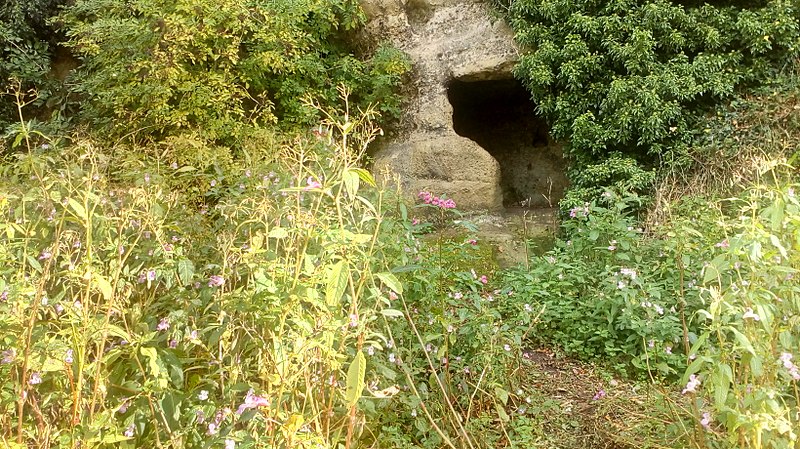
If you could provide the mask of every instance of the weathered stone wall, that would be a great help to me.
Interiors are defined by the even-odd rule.
[[[362,5],[369,18],[368,32],[374,40],[389,41],[409,55],[414,66],[413,98],[406,113],[405,128],[399,137],[382,145],[375,155],[375,168],[378,173],[391,173],[399,177],[404,191],[411,196],[422,189],[453,198],[462,210],[497,210],[503,208],[503,189],[500,164],[480,143],[456,133],[453,123],[453,107],[448,98],[448,88],[453,80],[466,81],[509,79],[518,55],[511,30],[505,23],[494,16],[485,2],[478,0],[362,0]],[[518,153],[521,157],[526,149],[519,148]],[[509,145],[520,144],[508,138]]]

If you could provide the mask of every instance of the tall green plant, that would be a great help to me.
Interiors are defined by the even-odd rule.
[[[796,185],[775,187],[760,186],[752,189],[733,203],[741,216],[731,227],[729,236],[715,245],[718,254],[705,265],[703,278],[705,307],[697,311],[705,329],[692,347],[690,357],[693,361],[686,370],[683,380],[687,385],[683,392],[695,394],[698,414],[704,414],[706,428],[716,422],[727,431],[729,443],[746,448],[795,448],[800,440],[800,418],[800,293],[795,278],[800,268],[800,204],[795,193]]]
[[[183,169],[148,164],[125,184],[113,184],[109,175],[121,168],[91,141],[57,149],[28,146],[28,152],[3,165],[4,180],[0,186],[0,254],[5,262],[0,269],[0,393],[0,440],[12,447],[74,447],[201,447],[205,445],[255,447],[353,447],[361,437],[365,414],[399,390],[386,380],[380,390],[366,379],[384,379],[372,357],[387,345],[381,316],[398,316],[387,297],[402,291],[381,248],[394,240],[383,195],[368,173],[356,165],[376,131],[373,110],[351,114],[346,103],[343,117],[329,110],[317,132],[280,150],[280,157],[257,161],[226,173],[227,183],[210,182],[206,187],[218,196],[213,208],[196,210],[183,194],[162,181]]]

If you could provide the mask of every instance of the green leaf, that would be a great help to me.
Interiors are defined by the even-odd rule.
[[[180,420],[181,402],[174,393],[167,392],[160,401],[160,405],[164,413],[164,418],[170,429],[178,429],[180,426],[179,418]]]
[[[112,286],[106,278],[100,275],[95,273],[92,277],[92,281],[97,287],[100,291],[105,300],[111,299],[113,295],[113,290]]]
[[[376,276],[385,285],[390,289],[399,295],[403,294],[403,289],[402,285],[398,279],[391,273],[384,272],[382,273],[377,273]]]
[[[358,192],[360,179],[357,173],[356,173],[351,169],[346,169],[343,173],[343,178],[345,189],[349,197],[350,198],[354,198]]]
[[[33,269],[39,273],[42,273],[42,267],[38,260],[31,256],[27,256],[27,260],[30,265]]]
[[[269,231],[268,236],[270,238],[282,239],[288,237],[289,235],[288,231],[285,229],[280,227],[277,227],[272,229]]]
[[[402,317],[404,316],[403,312],[400,311],[395,309],[381,309],[381,314],[387,317]]]
[[[83,205],[81,205],[78,201],[73,198],[69,198],[68,203],[75,213],[77,217],[85,221],[87,219],[87,215],[86,210]]]
[[[364,382],[366,370],[366,360],[362,351],[358,351],[354,359],[349,366],[347,374],[347,380],[345,398],[348,406],[351,407],[355,405],[361,397],[365,384]]]
[[[785,248],[781,243],[777,236],[775,235],[770,235],[770,240],[773,245],[778,249],[784,259],[787,258],[787,252]]]
[[[15,148],[19,146],[25,136],[24,132],[19,132],[15,138],[12,144],[12,148]]]
[[[735,328],[729,326],[729,328],[734,335],[735,339],[741,346],[744,349],[750,354],[755,355],[755,350],[750,341],[745,335]]]
[[[151,376],[158,378],[162,374],[158,363],[158,359],[157,350],[151,347],[141,347],[140,351],[148,360],[148,365]]]
[[[499,417],[501,421],[506,422],[510,421],[510,417],[509,416],[502,405],[497,402],[495,402],[495,407]]]
[[[714,394],[715,406],[720,410],[724,409],[732,379],[732,371],[730,366],[726,364],[718,365],[718,369],[713,372],[710,379]]]
[[[181,282],[184,286],[191,285],[195,271],[195,267],[192,261],[186,258],[182,258],[177,261],[177,270],[178,276]]]
[[[100,337],[105,331],[105,335],[114,336],[124,340],[129,341],[133,340],[129,334],[125,330],[118,326],[110,323],[102,327],[97,329],[92,335],[94,337]]]
[[[501,387],[498,386],[494,388],[495,395],[504,405],[508,403],[509,393]]]
[[[711,264],[707,264],[704,268],[703,284],[708,284],[711,280],[719,278],[719,272],[716,267]]]
[[[113,444],[133,439],[133,437],[129,437],[122,435],[111,434],[107,434],[102,437],[102,438],[101,442],[107,444]]]
[[[326,303],[329,307],[333,307],[337,306],[345,291],[347,284],[349,267],[347,267],[343,261],[339,261],[331,267],[331,269],[328,273],[326,284],[326,290],[325,297]]]
[[[755,355],[750,356],[749,365],[752,372],[753,376],[760,377],[763,373],[763,365],[761,357]]]
[[[373,177],[367,170],[360,168],[355,168],[350,170],[357,174],[360,179],[371,187],[375,187],[376,183]]]

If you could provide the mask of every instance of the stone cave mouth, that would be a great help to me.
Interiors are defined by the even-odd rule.
[[[456,133],[474,141],[491,154],[500,165],[504,207],[555,207],[564,194],[567,185],[566,168],[559,143],[551,138],[547,123],[536,114],[536,106],[530,98],[530,94],[520,82],[512,78],[508,79],[469,81],[455,79],[449,83],[447,91],[449,101],[453,108],[453,126]]]

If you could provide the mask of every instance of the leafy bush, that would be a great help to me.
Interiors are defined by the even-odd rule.
[[[687,199],[673,220],[649,237],[638,230],[629,214],[631,200],[605,195],[608,207],[592,204],[574,208],[564,225],[571,239],[558,242],[555,250],[532,261],[532,269],[507,271],[502,281],[516,293],[512,300],[544,311],[530,334],[537,341],[554,344],[582,357],[600,357],[624,370],[680,381],[680,390],[695,418],[694,426],[704,431],[692,435],[693,444],[720,444],[724,447],[791,448],[797,444],[800,370],[798,347],[800,304],[797,285],[800,206],[796,194],[797,185],[775,184],[779,167],[769,167],[769,178],[762,169],[762,182],[735,199],[719,200]],[[673,407],[677,402],[667,396],[662,399]]]
[[[66,44],[84,61],[74,80],[75,90],[82,97],[84,118],[112,137],[129,136],[158,139],[193,129],[209,142],[233,145],[250,134],[253,127],[277,123],[284,129],[299,125],[310,127],[320,119],[314,110],[303,105],[302,98],[314,98],[329,107],[339,106],[338,85],[345,84],[353,93],[354,109],[380,101],[388,115],[399,113],[393,90],[409,67],[405,58],[396,50],[381,48],[369,60],[353,57],[345,35],[363,24],[363,15],[355,0],[213,1],[209,0],[168,2],[153,0],[132,3],[119,0],[80,0],[67,7],[62,17],[69,40]]]
[[[612,362],[632,363],[633,372],[652,370],[663,376],[675,376],[683,371],[688,342],[696,333],[696,325],[690,321],[691,312],[701,307],[697,274],[702,267],[699,260],[688,255],[695,242],[676,236],[663,240],[650,238],[638,228],[630,210],[640,207],[638,197],[619,197],[609,193],[601,197],[605,204],[592,203],[573,208],[563,226],[570,240],[559,240],[554,250],[532,261],[530,270],[509,270],[502,281],[515,292],[514,301],[526,303],[528,308],[543,309],[540,322],[530,334],[536,339],[557,344],[570,353],[586,357],[603,357]]]
[[[716,245],[717,251],[704,267],[702,297],[705,306],[696,312],[703,329],[692,347],[690,354],[691,363],[684,374],[685,392],[697,393],[696,404],[699,416],[704,414],[706,426],[716,423],[727,431],[728,443],[741,447],[794,448],[800,440],[800,392],[800,289],[794,279],[800,268],[800,203],[795,193],[797,185],[771,187],[755,187],[730,205],[741,215],[730,221],[727,238]]]
[[[10,447],[110,447],[238,445],[245,447],[335,447],[338,441],[349,445],[360,437],[363,411],[393,392],[379,392],[390,386],[371,359],[388,344],[379,320],[390,306],[388,292],[401,289],[383,252],[383,242],[396,242],[390,222],[385,221],[385,200],[368,173],[354,165],[375,130],[370,112],[365,116],[345,116],[346,121],[329,121],[306,140],[281,150],[281,157],[251,161],[225,171],[226,182],[206,185],[218,195],[208,209],[184,203],[185,196],[162,182],[182,169],[159,167],[143,156],[144,167],[123,184],[108,182],[122,167],[90,141],[66,147],[34,148],[3,165],[0,254],[6,262],[0,269],[0,377],[0,430]]]
[[[525,420],[525,392],[529,389],[517,364],[526,335],[536,320],[538,311],[508,301],[513,292],[499,287],[493,278],[495,268],[490,248],[474,236],[474,227],[462,217],[451,200],[420,191],[420,204],[410,211],[401,208],[403,223],[407,231],[401,250],[393,257],[398,265],[395,270],[403,285],[403,294],[397,298],[408,320],[389,320],[388,333],[393,336],[389,364],[408,381],[403,385],[414,394],[400,395],[395,403],[386,405],[379,419],[388,442],[379,447],[482,447],[489,442],[499,442],[505,435],[494,423],[499,422],[512,428]]]
[[[46,77],[50,69],[50,55],[52,46],[56,41],[54,32],[47,23],[48,18],[56,14],[63,0],[33,0],[22,2],[4,2],[0,7],[0,72],[0,94],[13,93],[15,90],[27,94],[30,89],[34,89],[39,93],[24,99],[34,101],[41,106],[49,96],[49,91],[53,87]],[[0,133],[10,124],[16,123],[19,117],[12,101],[0,101]]]
[[[550,1],[514,0],[505,5],[518,41],[529,50],[521,59],[514,72],[530,90],[540,112],[551,124],[554,137],[569,141],[567,152],[573,159],[572,177],[575,189],[586,189],[584,200],[591,200],[598,187],[608,187],[613,180],[579,176],[581,171],[594,165],[604,165],[609,155],[619,153],[647,166],[660,161],[682,161],[689,134],[705,105],[732,97],[737,87],[768,77],[770,62],[797,55],[800,50],[800,12],[795,3],[779,0],[752,3],[742,6],[685,5],[665,0],[607,0],[594,2],[558,0]],[[642,195],[651,186],[635,172],[621,173]]]

